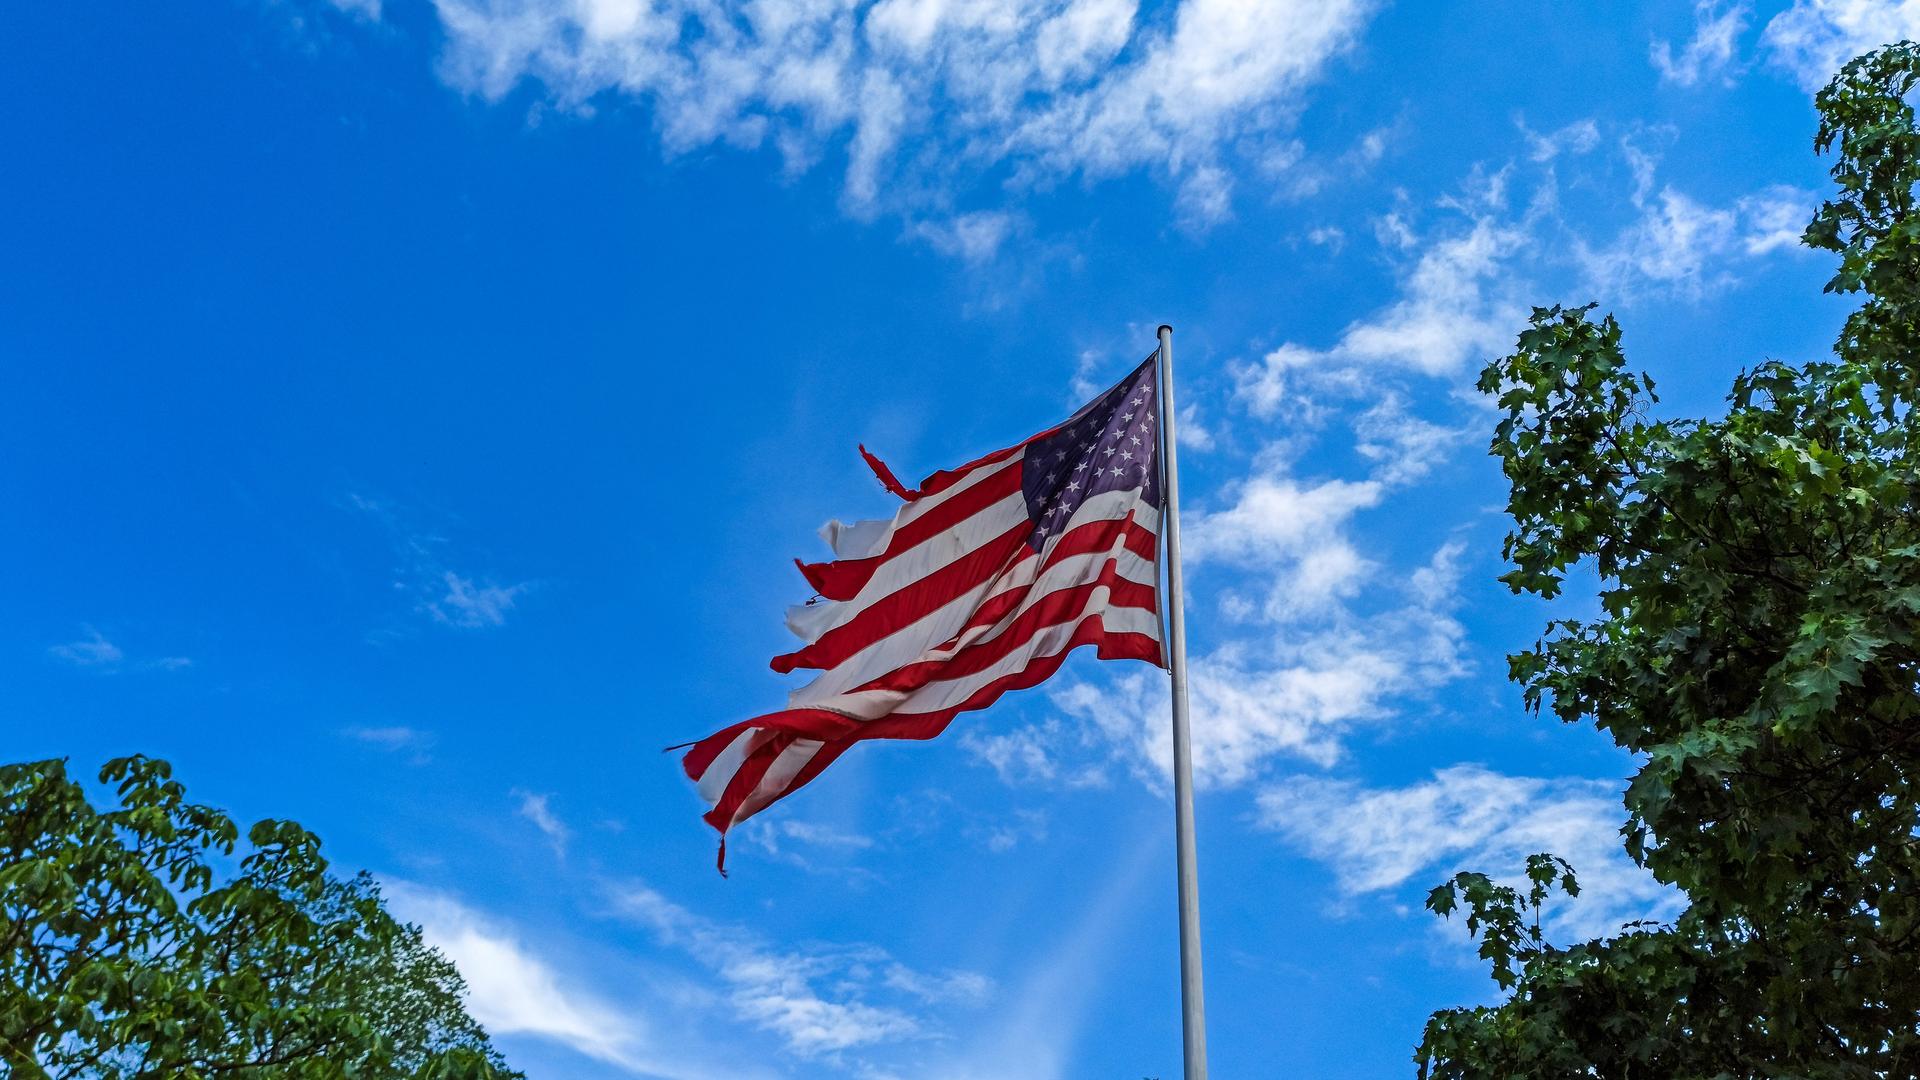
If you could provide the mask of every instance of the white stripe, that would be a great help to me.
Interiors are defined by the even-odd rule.
[[[1027,517],[1024,495],[1017,492],[985,508],[946,531],[930,537],[877,567],[855,598],[848,601],[817,600],[787,608],[786,627],[809,645],[836,627],[851,621],[862,611],[909,584],[935,572],[1012,529]],[[841,560],[855,560],[883,554],[900,522],[862,522],[852,528],[831,520],[821,531]],[[863,551],[854,545],[849,529],[872,525],[885,527],[879,536],[866,538],[872,545]],[[942,501],[952,492],[942,492],[934,501]],[[904,518],[911,506],[901,511]]]
[[[869,690],[841,695],[833,700],[831,708],[869,722],[892,714],[936,712],[964,701],[977,690],[1001,677],[1062,650],[1079,623],[1089,614],[1099,614],[1108,633],[1136,633],[1158,640],[1158,614],[1145,608],[1092,606],[1065,621],[1042,628],[1027,642],[981,672],[949,680],[936,680],[914,690]]]
[[[1043,628],[1024,644],[986,669],[959,679],[936,681],[909,696],[890,711],[912,713],[935,712],[958,705],[982,687],[1009,673],[1026,668],[1039,659],[1063,651],[1083,616]],[[1158,639],[1158,617],[1155,612],[1142,608],[1112,606],[1108,588],[1103,586],[1093,591],[1086,612],[1099,614],[1107,633],[1137,633]]]
[[[994,596],[1029,584],[1037,560],[1016,551],[1019,561],[993,580],[961,594],[924,618],[872,643],[789,695],[789,707],[800,707],[845,692],[926,656],[961,630],[980,607]],[[1093,522],[1120,520],[1133,512],[1137,524],[1151,531],[1158,525],[1159,511],[1142,500],[1138,488],[1097,494],[1084,502],[1068,520],[1068,529]],[[1106,552],[1067,558],[1048,571],[1056,576],[1057,567],[1078,566],[1087,568],[1083,581],[1097,574],[1097,567],[1087,567],[1088,561],[1105,561]],[[1156,577],[1149,564],[1141,574],[1137,555],[1123,566],[1122,574],[1145,585],[1153,585]],[[1116,549],[1124,543],[1116,537]],[[843,617],[835,625],[846,623]]]
[[[903,505],[878,538],[871,540],[871,545],[863,556],[841,552],[838,545],[833,539],[828,539],[838,559],[848,559],[869,557],[883,553],[891,542],[894,535],[904,527],[951,499],[1004,469],[1018,467],[1025,456],[1024,451],[1010,455],[1006,460],[979,467],[966,474],[952,486],[940,492]],[[869,524],[861,521],[854,528]],[[852,537],[847,540],[852,547]],[[838,523],[830,522],[828,527]]]
[[[726,787],[751,749],[753,741],[764,730],[759,728],[749,728],[739,733],[736,737],[709,765],[696,782],[696,789],[701,798],[710,804],[717,804]]]
[[[881,519],[862,520],[847,524],[833,518],[819,529],[819,534],[839,560],[857,560],[880,554],[884,549],[894,524],[893,520]]]
[[[735,811],[732,820],[737,822],[751,816],[783,795],[795,777],[824,745],[822,741],[802,738],[795,740],[781,751],[753,791]]]
[[[847,619],[897,591],[936,572],[1007,532],[1028,518],[1025,495],[1016,491],[881,564],[855,597],[846,603]]]
[[[869,721],[899,709],[902,701],[928,689],[851,691],[855,687],[913,663],[946,661],[966,648],[992,639],[1005,632],[1024,613],[1056,592],[1081,586],[1098,575],[1105,565],[1112,562],[1121,576],[1143,586],[1152,587],[1156,564],[1128,550],[1107,550],[1075,556],[1049,568],[1026,598],[1003,618],[991,626],[975,628],[948,648],[926,649],[847,684],[845,692],[827,693],[818,691],[832,674],[837,684],[842,669],[835,669],[793,695],[793,704],[824,705]],[[1064,619],[1069,627],[1091,612],[1109,613],[1109,627],[1118,625],[1113,619],[1125,620],[1127,632],[1140,633],[1159,641],[1159,616],[1148,610],[1141,625],[1135,625],[1134,616],[1113,613],[1147,611],[1141,608],[1116,607],[1106,586],[1091,591],[1086,606]],[[1038,560],[1029,559],[1016,569],[1030,575]],[[1022,646],[1009,655],[1018,656],[1027,646]],[[940,685],[938,679],[927,686]]]
[[[802,624],[812,634],[809,643],[854,620],[861,613],[905,587],[943,569],[1028,520],[1023,495],[1015,493],[953,527],[933,536],[882,565],[853,600],[833,604],[828,610]],[[965,625],[963,618],[928,643],[938,643]],[[793,609],[789,609],[789,628],[801,633],[792,621]]]
[[[914,661],[959,632],[990,593],[999,589],[996,578],[982,582],[921,619],[873,643],[834,667],[824,671],[811,682],[791,692],[788,707],[802,707],[818,703]],[[1030,549],[1022,548],[1025,566],[1037,562]],[[1018,570],[1020,563],[1009,569]]]
[[[952,486],[932,495],[924,497],[903,507],[894,520],[895,531],[925,514],[953,497],[1005,469],[1019,466],[1025,456],[1023,450],[1012,454],[1005,460],[981,466],[966,474]]]
[[[823,633],[837,623],[842,617],[838,610],[842,605],[836,601],[816,600],[809,603],[790,606],[787,610],[785,624],[789,630],[808,644],[818,640]]]

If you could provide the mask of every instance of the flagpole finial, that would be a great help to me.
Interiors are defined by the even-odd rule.
[[[1158,326],[1157,333],[1171,333],[1173,329],[1172,324],[1163,323]]]

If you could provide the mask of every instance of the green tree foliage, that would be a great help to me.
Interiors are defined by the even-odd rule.
[[[29,1078],[305,1080],[415,1078],[502,1080],[514,1077],[463,1007],[464,985],[451,963],[385,912],[376,885],[365,874],[347,881],[328,876],[317,838],[289,821],[261,821],[241,845],[235,823],[216,810],[190,803],[166,762],[137,757],[109,762],[99,777],[116,788],[119,806],[102,813],[58,760],[0,765],[0,1075]]]
[[[1836,195],[1820,209],[1804,240],[1841,258],[1828,291],[1863,294],[1829,361],[1795,367],[1770,361],[1736,378],[1721,419],[1652,420],[1653,381],[1628,371],[1616,322],[1587,310],[1537,309],[1514,354],[1489,365],[1480,382],[1504,412],[1491,448],[1511,484],[1508,585],[1550,599],[1576,564],[1598,571],[1600,617],[1553,621],[1536,647],[1508,659],[1530,709],[1597,726],[1644,763],[1625,792],[1627,853],[1685,896],[1686,908],[1671,925],[1634,925],[1612,938],[1557,948],[1542,937],[1537,913],[1555,887],[1574,891],[1566,864],[1535,856],[1526,893],[1465,873],[1433,892],[1428,906],[1444,915],[1461,908],[1509,998],[1499,1006],[1436,1012],[1415,1055],[1422,1077],[1868,1078],[1920,1076],[1920,524],[1920,414],[1914,409],[1920,380],[1920,136],[1909,94],[1920,81],[1920,48],[1904,43],[1853,60],[1819,96],[1818,152],[1836,151]]]

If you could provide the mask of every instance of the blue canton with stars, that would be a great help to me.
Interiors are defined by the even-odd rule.
[[[1023,489],[1029,518],[1035,523],[1027,543],[1037,552],[1062,531],[1084,501],[1094,495],[1115,490],[1140,489],[1143,502],[1158,507],[1161,499],[1156,448],[1156,419],[1157,365],[1153,357],[1054,431],[1028,444],[1023,465]]]

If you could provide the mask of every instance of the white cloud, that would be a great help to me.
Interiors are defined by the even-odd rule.
[[[479,628],[504,625],[507,615],[514,607],[518,596],[526,590],[526,584],[499,586],[491,583],[480,585],[451,571],[445,571],[442,576],[447,591],[440,598],[427,602],[426,607],[436,621],[461,628]]]
[[[1016,226],[1016,220],[1011,214],[991,211],[977,211],[940,220],[919,222],[909,230],[910,234],[927,242],[936,250],[970,263],[981,263],[991,259]]]
[[[867,997],[885,989],[924,1001],[965,1002],[984,1000],[991,985],[985,977],[966,971],[927,976],[900,965],[875,948],[774,950],[751,933],[704,918],[670,901],[645,885],[630,883],[614,891],[610,899],[617,914],[649,928],[661,942],[680,949],[713,972],[727,987],[726,1001],[741,1020],[779,1036],[790,1051],[804,1058],[830,1058],[846,1050],[930,1038],[938,1033],[921,1018],[897,1006],[870,1004]]]
[[[529,582],[501,586],[491,581],[481,582],[448,568],[439,552],[448,545],[445,537],[423,532],[403,520],[401,511],[389,503],[350,492],[345,497],[345,507],[375,519],[387,533],[395,552],[393,589],[414,598],[415,609],[442,625],[464,629],[479,629],[502,626],[520,598],[533,587]]]
[[[771,829],[783,836],[801,843],[821,847],[857,850],[871,848],[874,842],[871,837],[860,834],[841,831],[825,826],[798,820],[783,819],[770,824]]]
[[[1815,211],[1816,197],[1805,190],[1783,185],[1775,185],[1740,200],[1735,207],[1746,226],[1741,241],[1742,248],[1749,256],[1762,256],[1781,249],[1791,250],[1799,246],[1804,232]]]
[[[1377,403],[1355,418],[1353,424],[1358,440],[1355,449],[1360,455],[1376,463],[1375,482],[1386,485],[1407,484],[1424,477],[1467,438],[1467,431],[1433,423],[1413,414],[1399,392],[1387,392]]]
[[[91,626],[86,626],[86,638],[52,646],[47,652],[54,657],[76,666],[94,668],[108,668],[119,664],[124,658],[124,652]]]
[[[1586,118],[1569,124],[1553,132],[1543,135],[1532,132],[1523,123],[1520,127],[1530,146],[1529,158],[1536,163],[1548,163],[1564,154],[1576,156],[1590,152],[1599,144],[1601,134],[1594,119]]]
[[[1199,563],[1212,559],[1256,565],[1295,560],[1317,541],[1340,530],[1357,510],[1378,505],[1384,485],[1377,481],[1328,480],[1307,485],[1285,475],[1254,475],[1242,484],[1232,505],[1216,512],[1193,511],[1186,526],[1191,537],[1186,553],[1189,562]]]
[[[1049,741],[1043,728],[1028,726],[1003,734],[980,734],[971,730],[961,733],[961,746],[993,768],[1003,781],[1009,784],[1051,780],[1057,775],[1058,768],[1049,750]]]
[[[85,637],[48,647],[47,654],[70,665],[104,674],[116,674],[124,670],[178,672],[193,668],[194,660],[184,656],[165,656],[142,660],[129,660],[124,650],[91,625],[84,625]]]
[[[571,831],[551,808],[549,795],[516,789],[513,793],[519,800],[516,813],[531,822],[547,839],[556,855],[564,855]]]
[[[1576,242],[1576,255],[1591,286],[1603,296],[1631,297],[1647,291],[1663,292],[1694,299],[1734,282],[1736,268],[1748,259],[1795,247],[1815,200],[1810,193],[1777,184],[1722,208],[1705,205],[1669,186],[1650,199],[1635,199],[1641,212],[1639,218],[1607,245],[1595,248],[1583,240]]]
[[[976,972],[952,972],[941,975],[926,975],[896,963],[887,967],[884,979],[886,985],[927,1003],[936,1005],[953,1004],[976,1005],[986,1002],[995,987],[992,980]]]
[[[1325,226],[1312,229],[1307,234],[1308,243],[1328,248],[1332,255],[1337,256],[1345,246],[1346,238],[1343,230],[1335,226]]]
[[[1108,781],[1105,771],[1097,765],[1071,756],[1065,752],[1076,742],[1083,746],[1088,742],[1056,717],[1038,724],[1025,725],[1001,734],[985,734],[973,729],[961,732],[960,746],[992,768],[1003,783],[1015,787],[1044,783],[1053,788],[1083,788],[1104,786]]]
[[[409,752],[415,764],[425,763],[436,740],[432,733],[402,725],[376,727],[356,726],[345,729],[342,733],[352,739],[375,746],[390,752]]]
[[[560,106],[585,112],[602,94],[646,101],[669,155],[711,144],[778,147],[791,170],[807,168],[834,147],[845,146],[844,199],[856,215],[937,209],[993,172],[1011,170],[1013,190],[1079,176],[1092,180],[1143,168],[1160,173],[1177,188],[1182,216],[1202,226],[1230,213],[1229,155],[1262,153],[1287,129],[1329,61],[1350,45],[1372,12],[1371,0],[1182,0],[1170,21],[1139,19],[1136,0],[883,0],[869,7],[829,0],[662,0],[435,0],[447,39],[441,74],[457,88],[497,101],[522,82],[537,81]],[[914,232],[965,257],[977,257],[1005,227],[989,216],[956,233],[951,224]]]
[[[1546,850],[1570,861],[1583,886],[1582,899],[1557,902],[1551,912],[1552,929],[1581,939],[1611,933],[1631,919],[1670,917],[1677,912],[1678,897],[1626,858],[1618,830],[1626,815],[1619,798],[1624,782],[1508,776],[1476,765],[1457,765],[1436,771],[1432,779],[1399,788],[1368,788],[1354,782],[1298,775],[1269,785],[1258,795],[1259,823],[1332,870],[1340,892],[1349,897],[1413,888],[1422,894],[1458,870],[1478,870],[1508,882],[1523,876],[1525,856]]]
[[[1325,614],[1356,591],[1372,567],[1346,535],[1345,528],[1356,511],[1378,505],[1384,486],[1378,481],[1325,480],[1309,485],[1278,472],[1252,476],[1242,484],[1231,506],[1216,512],[1195,511],[1191,516],[1188,562],[1198,564],[1214,561],[1267,571],[1272,577],[1263,606],[1266,617],[1280,621]],[[1243,610],[1251,614],[1251,602],[1243,602]]]
[[[1197,402],[1180,406],[1177,429],[1179,448],[1204,452],[1214,449],[1217,440],[1211,425],[1202,421]]]
[[[1235,642],[1188,663],[1196,783],[1230,788],[1254,778],[1269,760],[1283,756],[1327,767],[1345,756],[1344,738],[1355,728],[1380,723],[1397,714],[1396,704],[1461,676],[1464,629],[1447,611],[1454,603],[1447,573],[1458,552],[1450,545],[1404,586],[1411,602],[1368,616],[1339,609],[1325,625],[1293,628],[1268,640]],[[1128,671],[1100,683],[1074,682],[1057,687],[1050,696],[1057,707],[1099,734],[1140,775],[1158,779],[1169,775],[1171,752],[1166,679],[1156,673]]]
[[[648,1039],[649,1025],[640,1017],[574,984],[520,941],[512,930],[483,916],[444,894],[402,883],[385,883],[382,888],[399,917],[420,925],[425,941],[452,959],[468,986],[470,1012],[493,1035],[533,1035],[558,1042],[588,1057],[656,1076],[694,1076],[645,1061],[641,1049]]]
[[[1762,38],[1773,63],[1789,72],[1805,90],[1814,91],[1825,85],[1841,66],[1858,54],[1889,43],[1920,38],[1920,0],[1797,0],[1790,9],[1775,16],[1768,24]]]
[[[1738,39],[1752,14],[1750,5],[1743,1],[1729,4],[1721,0],[1700,0],[1695,9],[1696,21],[1694,38],[1676,55],[1671,42],[1657,39],[1650,47],[1650,60],[1661,75],[1662,80],[1683,87],[1694,87],[1704,80],[1718,78],[1731,83],[1729,71],[1735,59]]]
[[[1496,355],[1509,341],[1525,310],[1516,298],[1509,260],[1527,237],[1526,229],[1486,215],[1476,218],[1466,231],[1432,242],[1405,272],[1399,298],[1374,314],[1349,325],[1333,349],[1317,350],[1290,343],[1271,351],[1260,365],[1242,371],[1241,399],[1256,416],[1271,417],[1302,403],[1294,399],[1314,379],[1365,366],[1390,365],[1430,376],[1454,375],[1469,363]],[[1420,243],[1400,216],[1382,218],[1383,241],[1405,248]]]

